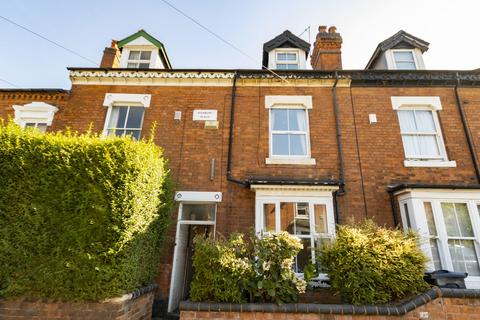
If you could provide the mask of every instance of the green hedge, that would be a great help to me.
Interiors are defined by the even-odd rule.
[[[368,220],[362,223],[339,226],[335,240],[330,244],[325,245],[319,252],[321,264],[330,277],[332,288],[340,294],[345,302],[357,304],[370,304],[385,303],[425,291],[428,287],[423,278],[427,259],[418,246],[418,236],[412,232],[406,234],[397,229],[389,229],[377,226],[373,221]]]
[[[161,150],[151,141],[135,141],[130,138],[102,138],[92,134],[54,133],[45,134],[33,129],[22,130],[12,122],[0,127],[0,296],[9,297],[21,296],[55,298],[67,300],[98,300],[119,295],[152,282],[158,266],[159,256],[169,220],[169,215],[172,196],[169,172]]]

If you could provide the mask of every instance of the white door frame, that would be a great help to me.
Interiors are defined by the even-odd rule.
[[[184,271],[183,269],[185,265],[185,249],[182,245],[187,235],[185,233],[186,229],[184,228],[190,225],[209,225],[213,226],[213,233],[215,236],[216,228],[216,222],[217,206],[215,206],[214,221],[182,220],[183,204],[193,203],[198,204],[216,204],[222,201],[222,192],[202,192],[180,191],[175,194],[175,200],[179,202],[175,243],[170,284],[168,304],[168,312],[172,312],[177,308],[180,301],[183,288],[180,288],[180,281],[183,285],[184,278],[183,280],[184,275],[178,273]]]

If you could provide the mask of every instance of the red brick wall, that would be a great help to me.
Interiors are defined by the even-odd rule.
[[[215,319],[219,320],[226,319],[264,320],[269,319],[313,320],[379,320],[398,319],[411,320],[426,319],[420,317],[421,313],[428,312],[428,319],[432,320],[443,319],[468,320],[480,319],[478,312],[480,305],[480,299],[439,298],[413,310],[402,316],[364,315],[347,315],[327,314],[305,313],[282,313],[260,312],[219,312],[197,311],[181,311],[180,320]]]
[[[154,293],[150,292],[134,299],[129,295],[119,298],[107,300],[103,302],[95,303],[46,302],[43,300],[13,300],[15,301],[0,300],[0,319],[5,320],[40,319],[50,320],[57,319],[70,319],[81,320],[85,319],[98,320],[147,320],[152,318],[152,308]]]
[[[476,183],[473,167],[452,87],[362,87],[346,88],[338,87],[338,97],[345,168],[346,194],[338,198],[340,213],[340,222],[344,222],[350,217],[361,219],[368,217],[373,218],[381,224],[392,226],[393,222],[389,196],[385,189],[389,184],[402,182],[435,183]],[[51,130],[61,130],[67,127],[84,132],[91,125],[94,131],[103,131],[107,108],[102,106],[106,93],[133,93],[152,94],[151,106],[145,112],[143,135],[148,135],[153,123],[157,123],[155,142],[164,148],[178,190],[203,191],[222,191],[224,200],[219,204],[217,214],[217,231],[226,234],[236,231],[246,231],[254,227],[254,192],[226,180],[226,170],[229,132],[231,87],[120,86],[74,85],[69,94],[34,95],[9,93],[0,95],[0,118],[13,113],[12,104],[24,104],[34,101],[44,101],[59,107]],[[332,87],[285,87],[241,86],[237,88],[232,166],[234,178],[244,179],[250,176],[289,178],[339,179],[339,161],[333,105]],[[457,162],[457,168],[407,168],[403,166],[404,155],[397,115],[391,104],[390,96],[439,96],[443,107],[439,115],[449,159]],[[311,95],[313,99],[313,109],[309,111],[310,134],[312,157],[317,160],[314,166],[295,165],[265,165],[265,159],[268,155],[268,111],[265,107],[265,95]],[[480,156],[480,91],[474,87],[461,89],[471,130]],[[169,240],[164,252],[157,280],[159,285],[157,296],[164,297],[168,295],[175,231],[173,223],[169,233]],[[205,130],[203,122],[192,121],[193,109],[218,109],[219,130]],[[210,160],[215,159],[215,178],[210,181]],[[367,117],[371,112],[377,115],[378,123],[370,124]],[[182,121],[174,121],[174,111],[182,111]],[[172,216],[175,220],[177,212],[175,208]]]
[[[24,105],[33,102],[44,102],[56,106],[59,110],[56,115],[62,114],[68,99],[68,92],[59,92],[53,91],[49,92],[31,91],[33,92],[23,91],[0,91],[0,118],[6,119],[10,117],[13,119],[14,117],[14,112],[13,105]],[[56,121],[57,119],[53,120]]]

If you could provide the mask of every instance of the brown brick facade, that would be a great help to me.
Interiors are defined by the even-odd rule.
[[[393,226],[394,222],[390,199],[386,189],[392,183],[473,184],[477,183],[453,88],[449,86],[439,87],[421,86],[411,87],[399,86],[364,86],[338,87],[337,96],[345,170],[346,194],[338,197],[339,221],[343,224],[350,216],[357,219],[374,218],[378,223]],[[59,107],[50,130],[63,130],[67,127],[83,132],[90,127],[97,132],[103,131],[107,109],[103,104],[106,93],[135,93],[152,95],[151,105],[145,111],[142,135],[147,136],[156,122],[155,142],[164,149],[178,190],[223,192],[223,201],[218,205],[216,230],[223,234],[252,229],[255,223],[255,193],[249,189],[228,181],[226,177],[232,85],[219,86],[127,85],[74,85],[68,93],[48,93],[2,92],[0,100],[0,117],[13,116],[12,104],[24,104],[34,101],[43,101]],[[340,169],[332,91],[333,80],[329,85],[320,86],[284,85],[250,85],[240,82],[236,93],[232,156],[232,176],[241,180],[251,177],[322,179],[338,180]],[[456,160],[456,168],[409,168],[403,166],[404,154],[398,119],[390,101],[391,96],[439,96],[442,104],[439,117],[449,160]],[[313,107],[309,112],[309,120],[312,158],[316,160],[316,165],[270,165],[264,164],[269,152],[269,116],[264,102],[267,95],[312,95]],[[464,101],[469,126],[480,158],[480,91],[476,88],[461,88],[460,92]],[[172,267],[175,227],[173,223],[157,279],[159,286],[156,297],[167,297]],[[214,109],[218,111],[219,129],[205,129],[203,122],[191,120],[194,109]],[[215,159],[214,179],[210,180],[210,162]],[[377,114],[377,124],[369,124],[369,114]],[[175,111],[182,111],[182,120],[174,120]],[[177,212],[175,208],[172,214],[175,220]]]

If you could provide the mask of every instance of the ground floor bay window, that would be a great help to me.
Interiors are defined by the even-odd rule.
[[[421,246],[423,250],[430,259],[428,270],[438,270],[442,269],[468,273],[466,284],[468,288],[480,288],[480,190],[411,189],[407,189],[397,193],[402,217],[403,227],[417,230],[421,236]]]
[[[333,207],[333,198],[332,193],[338,188],[334,186],[313,186],[269,185],[253,185],[250,187],[256,191],[256,198],[255,229],[258,234],[266,232],[278,232],[285,231],[299,238],[303,244],[303,250],[296,256],[294,264],[294,269],[296,273],[302,274],[305,267],[308,263],[316,264],[316,250],[326,241],[330,241],[335,233],[335,225]]]

